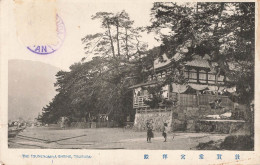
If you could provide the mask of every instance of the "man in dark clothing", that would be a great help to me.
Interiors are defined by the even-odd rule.
[[[167,138],[167,130],[166,132],[167,123],[164,123],[163,130],[162,134],[165,140],[163,141],[166,142]]]
[[[147,143],[151,143],[151,139],[153,136],[152,128],[153,130],[152,123],[151,125],[148,121],[146,124],[147,130]]]

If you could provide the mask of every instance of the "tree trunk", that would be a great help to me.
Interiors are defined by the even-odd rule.
[[[218,91],[220,87],[218,82],[218,78],[220,74],[220,68],[219,68],[216,75],[215,83],[217,87],[217,91],[216,95],[218,98]]]
[[[130,58],[129,56],[128,43],[128,37],[127,28],[125,28],[125,41],[126,51],[126,55],[129,61]]]
[[[108,33],[111,45],[111,46],[113,57],[115,57],[115,53],[114,48],[113,41],[110,28],[109,22],[107,20],[107,25]]]
[[[217,57],[221,56],[220,55],[219,51],[220,49],[220,45],[219,41],[220,37],[215,37],[215,41],[217,42],[214,42],[219,44],[216,45],[215,52]],[[216,95],[218,98],[218,92],[219,88],[218,77],[219,77],[221,68],[218,68],[216,76],[215,83],[217,87],[217,91]],[[224,9],[224,3],[221,3],[221,4],[218,15],[218,20],[220,20],[221,15]],[[218,25],[220,21],[217,21],[216,26],[214,28],[213,32],[213,36],[218,36],[216,35],[218,28],[217,30],[218,26]],[[218,63],[219,65],[219,60]]]
[[[119,22],[117,18],[116,26],[117,32],[116,36],[117,42],[118,55],[120,58],[120,52],[119,39]]]

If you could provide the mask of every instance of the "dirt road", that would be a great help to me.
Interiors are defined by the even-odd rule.
[[[158,149],[163,150],[194,150],[197,145],[201,142],[207,142],[211,140],[216,140],[223,139],[228,135],[222,134],[193,133],[169,133],[167,142],[163,142],[164,140],[160,132],[154,132],[154,138],[152,139],[152,143],[146,143],[146,132],[138,132],[131,129],[117,128],[108,128],[86,129],[71,129],[61,130],[60,128],[40,127],[34,128],[27,128],[16,137],[14,138],[10,138],[8,144],[10,148],[48,148],[89,149],[145,149],[154,150]]]

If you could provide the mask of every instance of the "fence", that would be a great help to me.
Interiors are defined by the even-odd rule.
[[[75,128],[95,128],[110,127],[118,127],[119,124],[115,121],[103,121],[99,122],[72,122],[70,125],[70,127]]]
[[[180,105],[183,106],[193,106],[198,105],[197,97],[196,95],[186,94],[180,94]]]
[[[220,99],[221,103],[220,102],[220,106],[226,106],[231,107],[233,106],[233,102],[227,97],[229,96],[224,96],[218,95],[220,96],[213,95],[209,95],[205,94],[201,95],[181,94],[180,95],[180,105],[183,106],[193,106],[206,105],[210,105],[208,104],[213,103],[218,99]]]
[[[149,96],[137,96],[135,99],[134,97],[133,108],[145,108],[150,107],[144,103],[144,100],[149,98]]]
[[[171,109],[169,108],[165,108],[167,107],[163,108],[151,109],[150,108],[136,109],[136,113],[140,113],[155,112],[164,112],[171,111]]]
[[[233,103],[234,104],[228,97],[228,96],[217,95],[203,94],[196,95],[194,94],[179,94],[173,93],[169,96],[171,96],[171,99],[175,100],[176,98],[176,101],[179,100],[179,105],[184,107],[191,106],[210,105],[210,103],[213,103],[218,99],[222,100],[220,101],[222,102],[218,104],[223,107],[223,106],[228,107],[233,107]],[[134,104],[133,108],[144,109],[146,109],[150,107],[144,103],[144,100],[148,98],[148,96],[138,96],[134,102]]]

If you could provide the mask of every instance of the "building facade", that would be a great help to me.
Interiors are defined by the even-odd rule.
[[[172,75],[174,61],[167,58],[165,54],[163,57],[163,61],[158,59],[154,61],[154,70],[153,74],[149,75],[147,81],[143,83],[137,84],[131,87],[133,90],[133,107],[136,112],[135,117],[134,127],[139,130],[145,130],[146,124],[148,122],[152,123],[155,130],[161,131],[164,123],[168,123],[169,131],[205,131],[207,132],[216,131],[213,125],[217,125],[221,124],[228,119],[232,119],[236,106],[230,99],[230,95],[235,92],[235,88],[228,88],[224,86],[224,82],[229,80],[222,74],[218,74],[210,64],[207,59],[197,56],[192,60],[185,63],[181,70],[185,82],[181,84],[175,83],[164,83],[166,78]],[[149,92],[149,88],[155,87],[157,86],[161,86],[159,94],[160,100],[158,105],[150,104],[155,96]],[[220,120],[220,122],[213,124],[211,122]],[[204,126],[208,124],[210,126]],[[235,125],[240,125],[236,123]]]

